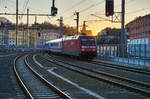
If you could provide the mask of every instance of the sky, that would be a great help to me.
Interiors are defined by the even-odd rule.
[[[62,16],[64,20],[63,19],[64,24],[72,26],[76,26],[76,23],[74,19],[77,17],[73,14],[76,12],[80,12],[80,30],[83,23],[83,21],[87,21],[86,24],[87,24],[87,28],[93,31],[93,35],[95,35],[103,29],[107,27],[116,28],[120,28],[122,24],[118,23],[113,23],[91,15],[92,14],[109,20],[113,19],[110,17],[106,17],[105,14],[105,0],[56,0],[56,6],[58,9],[58,13],[56,17],[38,17],[37,23],[41,23],[45,21],[46,21],[50,22],[54,24],[58,24],[60,23],[56,20],[59,19],[61,15]],[[126,13],[125,16],[125,22],[126,24],[134,19],[139,16],[143,16],[147,14],[150,14],[150,0],[125,0]],[[19,13],[26,13],[26,9],[29,8],[29,13],[34,13],[39,14],[37,13],[46,14],[50,14],[52,2],[52,0],[18,0],[19,2]],[[16,0],[0,0],[0,13],[15,13],[15,9]],[[114,11],[116,12],[120,12],[121,10],[121,1],[123,0],[114,0]],[[7,18],[14,23],[15,23],[15,16],[2,16],[0,17],[5,17]],[[19,22],[20,23],[22,22],[26,24],[26,16],[23,16],[22,19],[20,15]],[[34,23],[34,17],[30,17],[30,24]]]

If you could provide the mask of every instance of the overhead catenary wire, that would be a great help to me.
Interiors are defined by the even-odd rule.
[[[149,10],[150,8],[148,6],[147,8],[143,8],[133,11],[125,13],[128,14],[133,14],[138,13],[142,11]]]
[[[68,12],[74,8],[77,7],[86,1],[88,0],[80,0],[80,1],[76,3],[76,4],[69,8],[64,11],[63,14],[67,13]]]
[[[48,15],[47,17],[49,20],[50,22],[51,20],[51,19]]]
[[[134,1],[136,0],[132,0],[125,2],[128,4],[133,2]]]
[[[137,9],[139,10],[131,11],[131,12],[126,12],[126,14],[135,14],[135,13],[138,13],[142,11],[145,11],[148,10],[148,8]],[[84,9],[81,9],[81,11],[79,11],[80,13],[87,11],[91,8],[95,7],[95,6],[99,5],[98,3],[95,3],[91,5],[89,5],[90,6]],[[79,5],[76,4],[84,3],[85,0],[81,0],[78,2],[71,7],[72,9],[76,7],[76,5],[79,6]],[[135,2],[136,0],[127,0],[126,4],[129,4]],[[13,3],[14,2],[15,3],[15,1],[12,0],[0,0],[2,2],[4,3],[4,1],[7,1]],[[73,19],[72,17],[73,17],[73,15],[71,15],[65,18],[66,20],[68,20],[72,18]],[[27,0],[25,0],[24,7],[23,8],[25,7],[25,4],[26,4]],[[104,1],[101,1],[101,2],[104,2]],[[96,4],[94,5],[94,4]],[[92,7],[92,6],[94,6]],[[99,3],[100,3],[100,2]],[[8,4],[8,3],[7,4]],[[71,9],[70,9],[71,10]],[[81,14],[82,15],[82,14]],[[101,14],[102,15],[102,14]]]
[[[81,13],[82,13],[89,10],[90,9],[104,3],[106,1],[104,0],[103,1],[96,3],[92,4],[86,8],[79,11]],[[66,20],[70,19],[73,15],[70,15],[72,16],[67,16],[69,17],[65,18]]]
[[[103,1],[96,3],[93,4],[84,9],[78,12],[82,13],[89,10],[90,9],[94,7],[104,3],[106,1],[104,0]],[[67,20],[69,19],[72,18],[73,15],[70,16],[65,19]]]
[[[23,7],[22,14],[25,13],[26,10],[29,2],[29,0],[25,0]],[[23,14],[20,18],[21,21],[23,17]]]
[[[126,5],[128,5],[134,2],[136,0],[130,0],[126,2]],[[105,13],[102,13],[96,12],[92,14],[101,15],[105,15]],[[116,9],[120,7],[121,7],[119,3],[118,5],[115,6]],[[86,9],[85,8],[85,10],[86,10]]]
[[[78,12],[82,12],[81,13],[89,10],[89,9],[94,7],[106,1],[101,1],[101,2],[93,4],[86,8]],[[146,10],[148,10],[148,8],[144,8],[130,12],[126,12],[126,14],[131,14],[140,12]],[[128,5],[134,2],[136,0],[128,0],[126,3],[126,5]],[[69,20],[71,18],[72,18],[73,15],[69,16],[66,18],[64,19]],[[104,14],[99,14],[102,15],[106,15]],[[117,5],[118,6],[121,4]]]
[[[104,0],[103,1],[96,3],[92,4],[86,8],[82,10],[78,11],[81,13],[85,12],[92,8],[104,3],[106,1]],[[70,17],[71,19],[73,15],[70,16],[69,15],[66,19],[65,17],[66,20],[65,21],[70,19]]]
[[[86,1],[88,0],[81,0],[78,2],[70,8],[69,8],[63,12],[63,16],[64,15],[71,10],[76,7],[80,5]],[[73,17],[73,15],[69,15],[71,16],[67,16],[66,18],[64,16],[64,19],[67,19],[67,20]]]
[[[133,14],[138,13],[142,11],[146,11],[150,9],[149,7],[145,8],[144,8],[133,11],[129,12],[126,12],[126,14]],[[134,0],[128,0],[126,3],[127,6],[132,3],[132,4],[136,1]],[[88,9],[92,8],[92,5],[88,7],[80,11],[80,12],[84,12],[90,10]],[[93,20],[94,21],[103,21],[101,20]],[[100,13],[99,15],[106,15],[104,14]],[[94,5],[93,7],[95,7]],[[102,18],[104,18],[103,16]],[[119,6],[119,5],[118,4],[118,6]],[[70,17],[71,17],[71,16],[70,15]],[[67,19],[68,21],[68,18]],[[91,20],[91,21],[92,21],[92,20]]]
[[[92,8],[104,3],[105,1],[106,0],[102,1],[97,3],[95,3],[84,9],[78,12],[80,12],[81,13],[87,11]]]
[[[25,11],[27,8],[29,1],[30,0],[25,0],[23,7],[23,11],[21,12],[25,12]]]
[[[141,8],[143,9],[139,9],[131,12],[126,12],[126,14],[132,14],[140,12],[146,10],[150,9],[150,8]],[[125,3],[128,4],[129,4],[135,1],[136,0],[130,0]],[[106,14],[101,14],[101,13],[98,15],[104,15]],[[100,17],[103,18],[105,17]],[[118,6],[119,6],[119,5],[118,4]],[[95,14],[96,14],[96,13],[95,12]]]
[[[12,0],[7,0],[7,1],[12,3],[15,4],[16,2]]]

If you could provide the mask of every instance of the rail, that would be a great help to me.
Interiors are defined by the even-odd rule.
[[[138,81],[133,80],[126,78],[121,77],[119,76],[113,75],[106,73],[102,72],[87,68],[75,65],[76,64],[67,63],[63,61],[59,60],[55,58],[55,60],[53,57],[53,61],[52,61],[48,59],[43,57],[44,59],[54,64],[61,66],[65,68],[79,73],[87,76],[90,77],[94,78],[98,80],[113,84],[114,85],[127,89],[131,91],[133,91],[139,93],[140,93],[146,96],[150,96],[150,92],[142,89],[141,88],[137,88],[133,86],[125,84],[123,84],[119,82],[113,81],[108,79],[104,79],[104,78],[97,76],[99,75],[95,75],[88,73],[90,72],[104,75],[110,77],[112,77],[116,79],[121,80],[135,84],[141,86],[150,87],[150,85],[146,83]],[[70,65],[70,67],[57,63],[60,62],[64,64]],[[85,71],[85,70],[89,72],[86,72],[82,72],[84,71]],[[74,68],[75,67],[77,68]]]
[[[39,74],[34,70],[33,70],[29,64],[28,65],[27,58],[29,57],[26,57],[24,61],[26,65],[33,73],[36,77],[37,77],[43,82],[51,89],[64,99],[71,99],[71,97],[67,95],[67,94],[63,92],[52,84]]]
[[[13,68],[14,72],[17,79],[18,83],[21,87],[22,88],[24,93],[26,96],[26,98],[33,99],[34,99],[32,95],[27,88],[25,84],[24,82],[23,84],[23,82],[17,71],[16,66],[16,64],[17,60],[22,56],[18,56],[14,59]]]

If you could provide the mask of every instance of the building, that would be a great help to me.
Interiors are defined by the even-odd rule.
[[[61,36],[60,35],[59,31],[51,29],[51,30],[44,31],[47,33],[45,33],[46,39],[45,37],[46,41],[57,39]]]
[[[43,30],[38,30],[37,33],[38,34],[37,38],[37,42],[38,46],[46,45],[45,44],[46,42],[51,40],[58,39],[60,36],[59,31],[52,29],[45,29]]]
[[[120,56],[120,52],[121,52],[120,48],[122,47],[120,47],[121,41],[121,29],[113,28],[106,28],[104,29],[100,32],[99,33],[97,37],[98,50],[98,54],[101,56],[108,56],[106,57],[111,56],[109,57],[114,56]]]
[[[0,17],[0,25],[1,25],[5,23],[10,23],[11,25],[11,22],[7,19],[4,17]]]
[[[3,30],[0,30],[0,45],[3,45],[4,44],[3,37]]]
[[[16,45],[15,34],[14,28],[13,30],[9,30],[9,46],[15,46]]]
[[[7,45],[8,45],[9,41],[9,34],[8,29],[9,27],[12,23],[10,21],[3,17],[0,17],[0,45],[4,45],[2,46]]]
[[[86,27],[86,20],[85,22],[84,20],[83,25],[81,32],[79,32],[79,35],[82,34],[92,35],[92,31],[91,30],[87,30]]]
[[[130,40],[128,44],[128,51],[131,56],[135,57],[146,58],[150,59],[150,14],[147,15],[143,16],[141,16],[136,18],[132,21],[127,24],[126,27],[127,31],[129,34],[129,38]]]
[[[129,22],[126,26],[127,32],[129,33],[129,37],[130,41],[134,40],[138,40],[139,38],[139,42],[143,40],[142,39],[146,38],[150,38],[150,14],[147,15],[138,17],[133,20],[134,21]]]
[[[18,33],[18,47],[25,48],[29,48],[27,47],[31,48],[38,47],[43,47],[47,41],[59,38],[59,36],[60,36],[58,31],[51,29],[41,29],[43,30],[39,29],[37,30],[33,28],[29,28],[29,45],[28,47],[28,42],[27,37],[28,39],[27,34],[27,29],[23,30],[22,26],[21,28],[20,26]],[[15,29],[11,29],[10,31],[9,29],[9,44],[10,46],[14,46],[16,43],[16,36]],[[35,34],[36,31],[36,36]]]
[[[120,44],[121,34],[121,29],[111,28],[106,28],[102,30],[98,35],[98,43],[103,44]]]
[[[29,48],[27,47],[31,48],[38,47],[43,47],[47,41],[59,38],[60,36],[59,31],[56,30],[51,27],[46,27],[48,28],[42,27],[42,25],[38,25],[40,26],[36,27],[38,29],[35,29],[35,27],[34,23],[31,27],[30,25],[28,32],[29,30],[29,42],[28,41],[27,26],[23,24],[20,24],[18,27],[18,34],[17,38],[18,40],[17,47],[20,48]],[[16,46],[16,37],[15,24],[12,24],[10,21],[3,17],[0,17],[0,47],[3,48],[15,48]],[[29,43],[29,45],[27,44]]]

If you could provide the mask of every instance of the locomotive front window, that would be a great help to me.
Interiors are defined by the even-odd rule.
[[[91,38],[82,38],[81,41],[82,44],[95,44],[95,40]]]
[[[94,44],[95,42],[95,40],[93,39],[88,39],[88,41],[90,44]]]
[[[88,40],[86,38],[82,38],[81,41],[82,44],[86,44]]]

